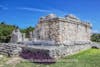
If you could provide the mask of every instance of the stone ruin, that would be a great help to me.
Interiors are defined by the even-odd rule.
[[[46,46],[50,45],[51,47],[51,45],[55,46],[64,45],[68,45],[72,44],[73,46],[73,43],[90,43],[91,29],[92,27],[90,23],[82,21],[75,16],[71,14],[68,15],[63,18],[61,18],[57,16],[54,14],[49,14],[49,15],[45,17],[41,17],[39,21],[39,22],[35,28],[35,29],[32,33],[31,31],[29,36],[31,37],[27,40],[26,39],[27,43],[29,41],[33,42],[33,44],[45,44],[45,46],[48,45]],[[25,34],[23,34],[18,30],[20,29],[16,29],[12,32],[11,41],[11,42],[15,42],[15,43],[19,42],[23,42],[24,41],[25,43]]]
[[[90,40],[91,32],[92,25],[90,23],[82,21],[78,18],[75,16],[71,14],[67,15],[66,16],[62,18],[57,16],[54,14],[49,14],[48,16],[42,17],[40,18],[39,22],[35,28],[36,29],[32,32],[30,32],[30,38],[26,40],[25,35],[26,34],[22,35],[22,33],[18,30],[20,29],[17,29],[12,32],[11,39],[11,43],[16,43],[16,44],[20,42],[20,45],[18,44],[22,49],[22,53],[21,54],[24,58],[28,56],[29,53],[29,57],[32,58],[35,56],[30,54],[34,54],[40,57],[41,56],[45,58],[47,57],[45,56],[49,56],[49,58],[57,58],[64,57],[71,54],[77,53],[77,52],[91,48],[94,43],[93,44]]]

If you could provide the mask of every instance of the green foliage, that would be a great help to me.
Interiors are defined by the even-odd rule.
[[[26,33],[26,37],[29,38],[29,33],[32,32],[33,32],[34,28],[34,27],[29,26],[29,27],[25,29],[21,29],[22,34],[23,33]]]
[[[4,23],[6,22],[1,22],[0,25],[0,42],[9,42],[10,40],[10,35],[15,28],[15,26],[13,25],[9,25]]]
[[[98,42],[100,42],[100,34],[96,34],[96,33],[91,36],[91,41]]]

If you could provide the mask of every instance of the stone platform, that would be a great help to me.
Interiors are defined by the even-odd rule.
[[[79,52],[83,50],[86,50],[92,47],[91,46],[90,44],[85,44],[83,45],[69,45],[63,46],[65,45],[57,46],[32,46],[34,45],[30,46],[23,46],[23,53],[24,51],[27,52],[27,51],[33,54],[35,54],[40,57],[41,55],[42,57],[42,59],[44,55],[46,60],[46,57],[49,58],[47,57],[55,59],[67,56],[68,55],[74,54]]]

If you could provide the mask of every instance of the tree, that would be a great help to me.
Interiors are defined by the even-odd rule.
[[[0,42],[9,42],[10,40],[10,35],[15,28],[13,25],[9,25],[4,22],[1,22],[0,27]]]
[[[6,25],[5,24],[4,20],[3,22],[1,22],[2,25]]]
[[[100,42],[100,34],[94,33],[91,37],[91,41],[98,42]]]

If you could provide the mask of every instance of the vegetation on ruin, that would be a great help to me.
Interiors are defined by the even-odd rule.
[[[21,62],[16,64],[15,67],[100,67],[100,49],[88,49],[90,50],[82,51],[80,53],[73,55],[68,56],[62,59],[59,59],[59,63],[58,60],[56,63],[48,64],[42,64],[29,62],[28,60],[26,61],[21,61]],[[14,62],[11,64],[6,64],[7,60],[8,60],[10,59],[6,57],[1,60],[5,60],[4,61],[0,61],[0,65],[2,65],[2,67],[13,67],[13,66],[15,62]]]

